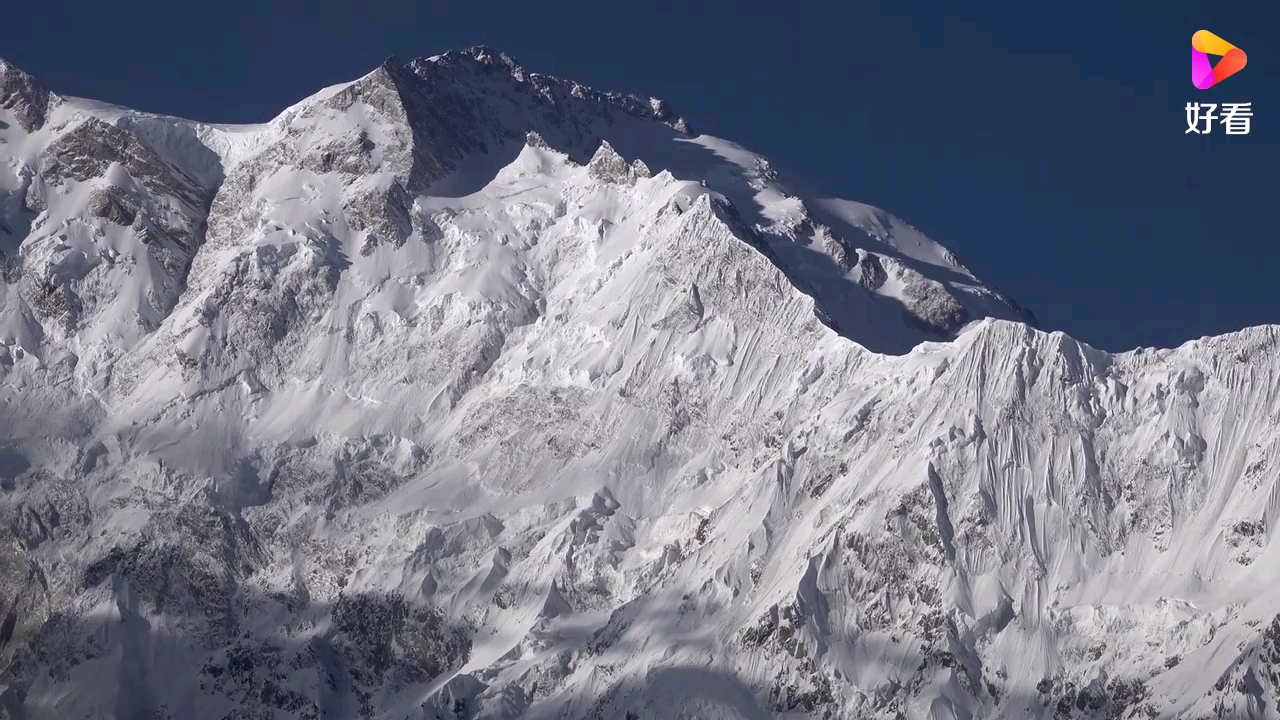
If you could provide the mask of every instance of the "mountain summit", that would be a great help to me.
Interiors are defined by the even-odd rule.
[[[696,131],[661,100],[603,92],[528,71],[507,55],[479,47],[404,63],[393,57],[365,77],[320,91],[260,126],[215,126],[56,95],[0,60],[0,493],[1,705],[10,717],[319,718],[1201,717],[1275,718],[1280,610],[1274,528],[1280,508],[1276,328],[1257,328],[1168,351],[1109,355],[1036,327],[1029,313],[973,276],[947,250],[881,209],[795,191],[760,155]]]

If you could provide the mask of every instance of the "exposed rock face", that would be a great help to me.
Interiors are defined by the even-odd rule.
[[[917,272],[894,263],[895,272],[902,287],[902,294],[905,308],[911,320],[928,331],[943,336],[955,332],[972,319],[965,307],[949,293],[943,284],[923,276]],[[874,269],[868,274],[874,278]]]
[[[21,128],[29,133],[38,130],[44,125],[51,97],[48,91],[44,88],[29,75],[0,58],[0,107],[12,112]]]
[[[605,140],[600,146],[587,166],[590,177],[603,182],[631,184],[637,177],[637,173]],[[639,161],[643,172],[647,172],[647,168]]]
[[[534,73],[486,47],[403,63],[391,60],[361,80],[323,91],[260,127],[218,128],[54,98],[4,64],[0,154],[16,171],[0,178],[0,620],[1,706],[10,717],[332,718],[1207,717],[1276,718],[1278,606],[1275,601],[1280,330],[1262,327],[1172,350],[1109,355],[1027,325],[1027,313],[971,275],[943,248],[892,216],[854,202],[793,196],[766,161],[728,142],[697,136],[660,101],[605,93]]]
[[[887,274],[878,256],[873,253],[862,251],[857,255],[858,280],[861,285],[871,291],[879,290],[887,280]]]
[[[43,142],[19,141],[9,164],[17,169],[16,184],[0,190],[9,201],[0,203],[0,230],[10,238],[5,253],[6,276],[14,291],[6,303],[10,318],[23,318],[8,328],[9,336],[32,352],[45,342],[53,355],[76,343],[85,344],[75,354],[92,377],[96,363],[110,359],[155,329],[177,302],[190,264],[204,238],[205,218],[215,188],[208,176],[198,180],[134,134],[126,122],[118,125],[81,113],[28,82],[9,95],[8,110],[17,122],[6,133],[42,131]],[[50,108],[61,114],[55,128],[49,128],[43,113]],[[7,65],[6,78],[27,78]]]

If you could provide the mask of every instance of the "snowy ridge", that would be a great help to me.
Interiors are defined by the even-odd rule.
[[[603,93],[535,73],[485,47],[402,63],[393,59],[363,78],[322,91],[261,126],[217,127],[51,95],[11,65],[0,64],[0,200],[0,426],[1,707],[10,717],[315,718],[1280,718],[1280,551],[1273,541],[1280,512],[1280,328],[1260,327],[1167,350],[1110,355],[1032,326],[1028,313],[969,273],[946,249],[885,212],[848,200],[798,197],[757,154],[694,132],[661,101]]]

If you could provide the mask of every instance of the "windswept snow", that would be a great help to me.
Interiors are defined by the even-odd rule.
[[[1032,325],[1030,316],[905,222],[859,202],[798,195],[760,155],[694,131],[659,100],[610,94],[527,71],[502,53],[479,48],[383,67],[300,102],[262,126],[211,126],[52,95],[11,65],[0,63],[0,473],[3,711],[13,718],[1023,718],[1280,718],[1280,550],[1273,541],[1280,512],[1280,328],[1255,328],[1166,350],[1110,355]]]

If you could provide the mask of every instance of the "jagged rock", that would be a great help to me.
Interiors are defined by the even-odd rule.
[[[620,183],[627,183],[634,180],[632,169],[607,141],[602,141],[599,147],[587,165],[588,172],[594,178],[603,182]]]
[[[529,147],[540,148],[547,148],[549,147],[545,140],[535,131],[529,131],[526,136],[526,143]]]
[[[413,230],[410,214],[412,201],[399,183],[393,181],[388,189],[373,188],[350,199],[343,208],[349,226],[358,232],[366,233],[366,240],[361,252],[366,255],[381,242],[388,242],[394,247],[401,247]]]
[[[12,111],[22,129],[29,133],[37,131],[44,125],[52,95],[29,75],[7,61],[0,59],[0,107]]]
[[[858,259],[856,265],[859,271],[858,280],[860,285],[869,290],[874,291],[882,287],[887,279],[887,274],[877,255],[862,250],[857,254]]]
[[[899,279],[902,283],[902,292],[904,305],[912,320],[930,332],[944,335],[955,331],[972,319],[962,304],[940,283],[925,277],[914,271],[899,266],[897,270]]]
[[[192,209],[202,208],[206,203],[207,192],[186,173],[164,161],[157,153],[120,128],[97,119],[90,117],[59,137],[41,155],[40,176],[52,185],[67,180],[82,182],[104,177],[112,163],[118,164],[134,179],[143,183],[154,192],[170,194]]]
[[[829,227],[821,224],[813,224],[813,231],[822,248],[835,262],[842,271],[848,271],[857,265],[860,259],[856,251],[851,251],[844,241],[833,233]],[[867,288],[874,290],[875,286]]]
[[[91,198],[87,209],[90,215],[104,219],[121,226],[129,226],[133,225],[137,216],[137,207],[131,207],[125,196],[113,187],[95,190]]]

